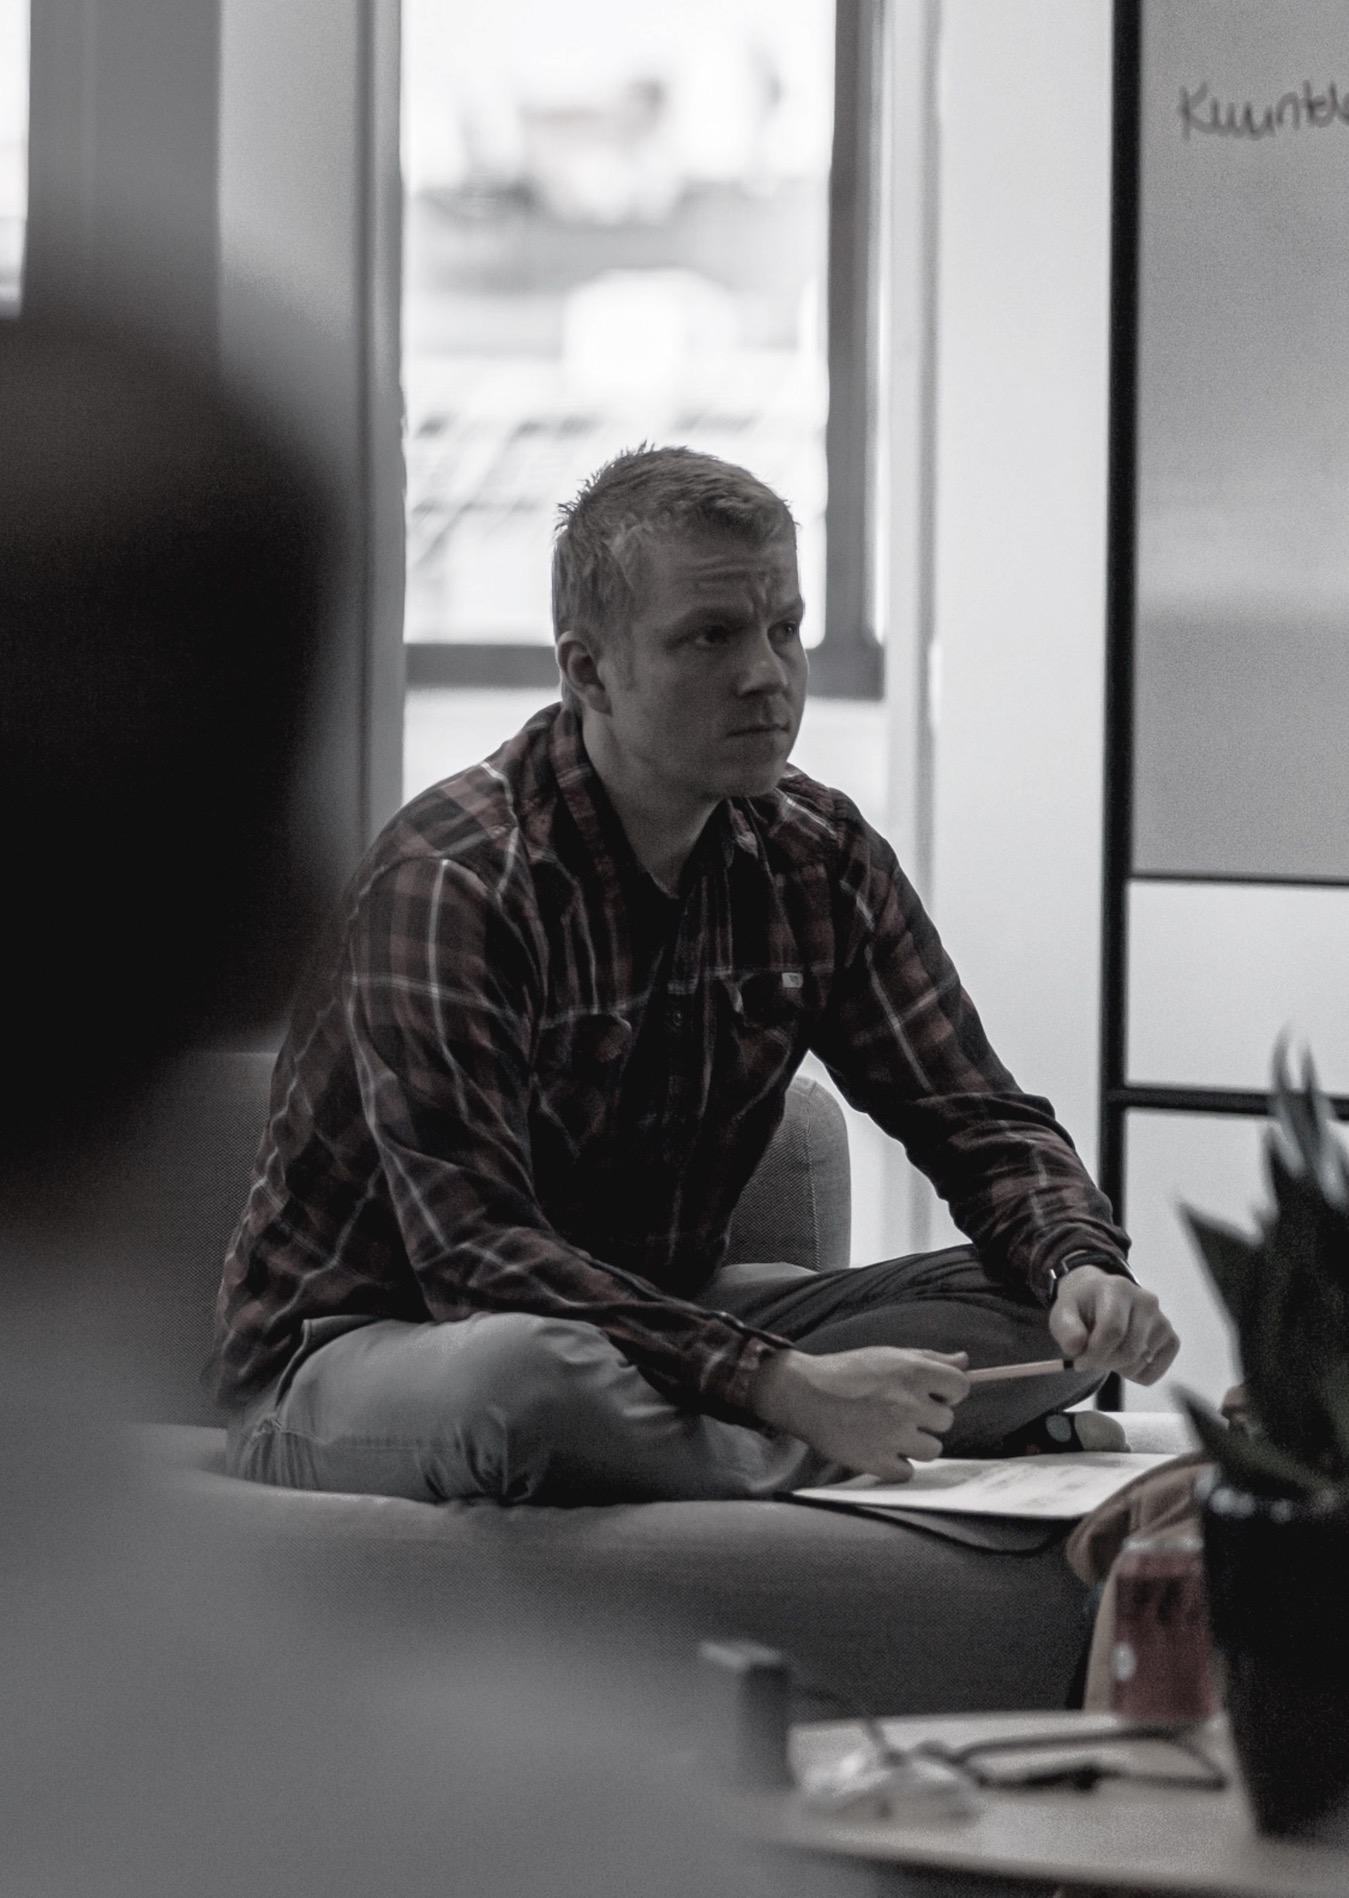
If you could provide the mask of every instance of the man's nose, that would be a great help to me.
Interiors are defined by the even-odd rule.
[[[786,687],[789,677],[785,656],[773,643],[769,629],[764,628],[756,634],[749,644],[741,674],[740,689],[746,695],[780,691]]]

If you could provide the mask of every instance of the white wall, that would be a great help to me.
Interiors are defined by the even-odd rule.
[[[1023,1086],[1050,1096],[1090,1165],[1095,1155],[1101,875],[1111,108],[1111,10],[1108,0],[943,0],[939,88],[940,178],[937,362],[935,621],[940,689],[936,709],[932,910],[998,1050]]]
[[[882,320],[883,554],[889,758],[887,807],[881,821],[938,923],[999,1051],[1025,1087],[1049,1095],[1091,1165],[1096,1149],[1104,693],[1112,16],[1110,0],[893,0],[890,17],[891,173],[886,229],[890,276]],[[853,1153],[885,1186],[872,1222],[890,1253],[957,1238],[944,1210],[896,1149],[852,1122]],[[935,87],[927,81],[935,37]]]
[[[1112,10],[1108,0],[937,0],[940,22],[934,480],[932,835],[925,896],[997,1048],[1024,1086],[1050,1096],[1090,1167],[1096,1160],[1104,716]],[[1237,1374],[1229,1335],[1177,1211],[1185,1203],[1241,1223],[1262,1192],[1256,1125],[1163,1115],[1134,1115],[1128,1134],[1129,1221],[1139,1275],[1158,1290],[1183,1339],[1176,1378],[1216,1400]],[[1130,995],[1138,1053],[1142,1026],[1176,1002],[1175,916],[1141,937]],[[1184,1022],[1189,1043],[1240,1013],[1238,972],[1259,992],[1250,928],[1243,928],[1231,970],[1205,969],[1207,1013]],[[892,703],[892,744],[918,752],[921,706]],[[923,1230],[923,1187],[908,1222],[915,1245],[956,1236],[939,1207]],[[1304,1023],[1334,1009],[1334,990],[1307,978],[1301,989]],[[899,845],[914,824],[892,801],[892,834]],[[1129,1389],[1128,1400],[1150,1407],[1168,1400],[1163,1392]],[[1186,928],[1211,940],[1215,930],[1191,913]],[[1163,894],[1152,906],[1176,909],[1182,893]],[[892,782],[903,785],[902,758],[892,756]]]

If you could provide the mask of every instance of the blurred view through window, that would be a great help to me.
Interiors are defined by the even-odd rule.
[[[407,407],[408,567],[406,630],[412,683],[453,682],[453,667],[437,672],[435,648],[541,646],[550,643],[549,551],[556,510],[605,459],[642,441],[683,443],[747,464],[785,496],[799,521],[808,642],[823,634],[826,372],[824,309],[833,85],[834,0],[492,0],[404,0],[405,390]],[[475,676],[493,677],[492,652]]]
[[[29,0],[0,0],[0,316],[15,314],[19,306],[27,203],[27,141],[29,86]]]

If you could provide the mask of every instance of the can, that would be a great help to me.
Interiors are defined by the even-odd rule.
[[[1204,1573],[1202,1542],[1198,1535],[1170,1533],[1127,1538],[1115,1570],[1115,1637],[1111,1654],[1112,1710],[1134,1721],[1180,1726],[1203,1722],[1218,1710],[1219,1698]]]

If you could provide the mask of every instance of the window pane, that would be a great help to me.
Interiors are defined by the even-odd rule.
[[[1247,1230],[1266,1195],[1262,1150],[1264,1122],[1244,1119],[1134,1112],[1128,1116],[1126,1221],[1134,1242],[1130,1261],[1141,1282],[1157,1293],[1181,1340],[1181,1352],[1161,1388],[1125,1384],[1126,1405],[1138,1409],[1171,1409],[1173,1389],[1181,1385],[1217,1403],[1239,1375],[1229,1324],[1180,1216],[1184,1206]]]
[[[404,374],[408,416],[408,640],[549,643],[549,548],[556,510],[605,459],[642,441],[679,442],[745,463],[785,495],[799,522],[808,643],[822,636],[826,373],[823,313],[832,99],[833,0],[575,0],[404,0],[405,281]]]
[[[19,307],[27,205],[27,172],[29,0],[0,0],[0,315],[13,314]]]
[[[1277,1037],[1286,1030],[1311,1046],[1323,1085],[1336,1093],[1349,1090],[1349,889],[1165,883],[1134,883],[1129,898],[1130,983],[1128,1076],[1132,1082],[1264,1090],[1269,1084],[1271,1054]]]

